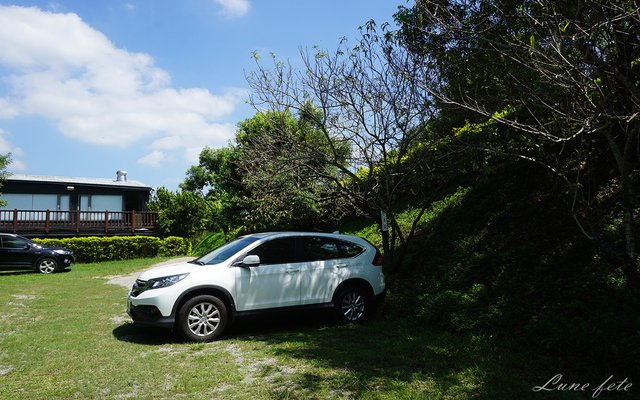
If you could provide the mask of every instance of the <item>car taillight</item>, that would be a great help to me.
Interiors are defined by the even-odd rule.
[[[378,249],[376,249],[376,253],[372,263],[375,266],[382,266],[382,263],[383,259],[382,255]]]

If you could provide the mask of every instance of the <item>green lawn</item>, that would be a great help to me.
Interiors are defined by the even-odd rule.
[[[532,387],[540,383],[532,372],[545,367],[545,362],[505,350],[504,344],[490,337],[456,335],[412,328],[409,321],[399,320],[389,312],[381,312],[366,324],[359,326],[336,326],[326,314],[262,317],[237,323],[221,341],[205,344],[185,343],[168,333],[134,328],[125,312],[127,288],[107,283],[110,276],[126,274],[146,268],[161,259],[146,259],[73,266],[72,271],[48,276],[30,273],[0,272],[0,399],[335,399],[508,399],[587,398],[592,393],[534,393]]]

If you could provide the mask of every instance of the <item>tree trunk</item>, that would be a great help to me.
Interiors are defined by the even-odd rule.
[[[621,187],[623,219],[622,224],[625,246],[624,256],[621,257],[622,269],[629,286],[640,291],[640,274],[637,263],[636,242],[634,223],[634,207],[635,203],[632,185],[631,173],[634,169],[634,146],[640,127],[633,127],[627,135],[622,151],[612,134],[609,131],[606,136],[611,150],[618,166]]]

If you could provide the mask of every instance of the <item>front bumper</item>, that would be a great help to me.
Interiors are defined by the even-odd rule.
[[[66,268],[72,265],[75,261],[74,256],[64,256],[60,257],[60,262],[59,264],[63,267],[61,268]]]
[[[158,308],[152,305],[134,305],[128,300],[127,313],[132,319],[135,325],[167,328],[173,328],[175,321],[174,316],[162,316],[162,315]]]

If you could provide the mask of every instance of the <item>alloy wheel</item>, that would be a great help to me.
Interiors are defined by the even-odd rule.
[[[213,333],[218,327],[220,323],[220,312],[214,304],[207,302],[201,302],[192,307],[188,315],[188,328],[193,334],[202,337],[208,336]]]
[[[342,313],[345,319],[349,321],[356,321],[360,320],[363,316],[365,311],[365,301],[363,297],[360,293],[354,291],[348,293],[343,297],[341,307]]]

